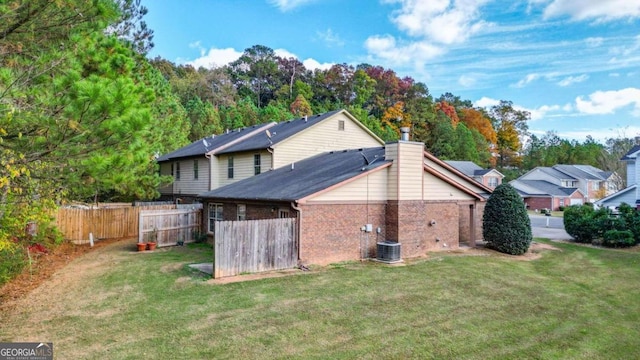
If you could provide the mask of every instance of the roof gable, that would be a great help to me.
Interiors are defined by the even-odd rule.
[[[527,195],[554,196],[567,197],[573,195],[576,191],[581,193],[578,188],[570,188],[564,187],[542,180],[515,180],[509,183],[522,194]]]
[[[273,122],[233,130],[219,135],[212,135],[196,141],[188,145],[178,149],[170,153],[160,156],[156,161],[161,162],[181,158],[200,156],[204,156],[205,154],[214,153],[218,150],[252,136],[265,130],[275,125]]]
[[[293,164],[254,176],[200,195],[204,198],[254,200],[295,201],[312,195],[376,169],[391,165],[391,161],[386,161],[384,155],[384,147],[351,150],[335,151],[320,154]]]
[[[640,152],[640,144],[636,145],[625,154],[620,160],[624,161],[635,160]]]
[[[599,180],[606,180],[606,178],[602,176],[603,171],[602,170],[589,165],[567,165],[560,164],[552,167],[561,172],[569,175],[576,179]]]
[[[233,153],[260,150],[272,147],[276,147],[281,143],[303,132],[307,131],[320,123],[332,118],[338,114],[343,114],[374,138],[382,145],[385,143],[345,110],[337,110],[321,114],[308,116],[300,118],[284,121],[276,124],[265,131],[256,134],[250,138],[227,148],[217,154]]]

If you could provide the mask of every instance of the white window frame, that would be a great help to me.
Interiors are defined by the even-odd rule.
[[[246,204],[237,204],[237,220],[239,221],[246,220]]]
[[[215,229],[214,221],[223,221],[223,204],[217,203],[209,203],[207,211],[207,220],[208,218],[207,230],[209,233],[213,233]],[[213,213],[211,212],[213,208]]]

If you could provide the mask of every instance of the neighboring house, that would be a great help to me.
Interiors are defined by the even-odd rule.
[[[636,163],[640,154],[640,138],[636,138],[636,145],[625,154],[620,160],[626,162],[627,166],[627,188],[612,194],[596,202],[596,205],[611,208],[616,208],[623,202],[640,209],[640,190],[638,187],[638,183],[640,180],[640,164]]]
[[[159,189],[162,199],[180,199],[185,202],[190,202],[196,199],[198,194],[256,175],[260,174],[326,151],[380,146],[385,143],[345,110],[339,110],[277,123],[273,122],[229,131],[220,135],[214,135],[197,141],[157,159],[160,166],[160,174],[173,176],[173,183]]]
[[[486,201],[492,190],[474,181],[451,166],[425,151],[423,143],[402,140],[379,147],[326,152],[220,188],[200,194],[205,206],[205,228],[211,235],[216,220],[251,220],[284,217],[298,218],[299,243],[299,260],[303,263],[322,264],[361,259],[375,254],[376,241],[400,242],[402,257],[413,257],[423,255],[430,250],[458,248],[461,243],[474,247],[476,239],[481,239],[482,217]]]
[[[452,166],[464,174],[472,178],[478,182],[492,189],[494,189],[501,184],[504,177],[505,176],[495,169],[485,169],[471,161],[444,161],[448,164]]]
[[[510,183],[523,196],[525,203],[529,209],[546,209],[557,210],[561,207],[580,204],[587,202],[593,202],[613,192],[616,173],[606,172],[589,165],[556,165],[552,167],[537,167],[528,172]]]

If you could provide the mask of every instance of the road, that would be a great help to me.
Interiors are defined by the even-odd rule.
[[[531,222],[532,231],[533,237],[548,238],[552,240],[571,240],[572,238],[564,229],[563,219],[559,217],[549,217],[542,215],[529,215]]]

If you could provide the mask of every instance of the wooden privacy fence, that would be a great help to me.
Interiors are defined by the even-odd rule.
[[[139,217],[139,227],[138,242],[156,242],[158,247],[175,245],[180,241],[187,243],[196,241],[202,231],[201,225],[202,213],[202,207],[200,203],[200,206],[196,206],[167,210],[145,210],[140,212]]]
[[[133,206],[122,204],[117,207],[111,207],[111,204],[98,208],[59,208],[56,217],[56,225],[63,235],[64,238],[75,243],[88,243],[91,233],[96,240],[103,239],[137,237],[139,233],[138,221],[140,212],[146,210],[175,209],[176,205]]]
[[[213,272],[214,278],[237,275],[244,273],[250,273],[291,268],[297,266],[298,254],[298,238],[297,223],[295,218],[284,218],[278,219],[239,221],[215,221],[215,228]]]

